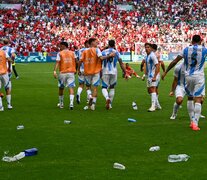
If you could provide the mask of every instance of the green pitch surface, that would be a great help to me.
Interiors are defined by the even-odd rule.
[[[113,105],[113,109],[109,111],[105,110],[105,102],[100,89],[95,112],[82,110],[86,103],[86,91],[83,92],[82,101],[80,105],[75,104],[75,109],[71,112],[68,108],[69,100],[67,91],[65,91],[65,109],[58,109],[56,106],[58,101],[57,88],[57,81],[53,77],[53,64],[17,64],[17,69],[20,75],[19,80],[12,79],[13,85],[12,99],[14,110],[8,111],[5,107],[5,111],[0,113],[0,153],[3,157],[4,151],[9,151],[9,155],[14,155],[25,149],[34,147],[38,148],[39,152],[37,156],[27,157],[18,162],[10,163],[0,161],[0,179],[9,179],[16,180],[21,179],[35,180],[50,179],[60,180],[64,179],[93,180],[124,179],[122,180],[151,179],[206,179],[207,175],[207,124],[205,119],[200,119],[200,125],[201,131],[197,132],[191,131],[189,127],[189,120],[186,108],[186,99],[183,104],[183,108],[179,110],[179,114],[177,120],[173,121],[169,119],[172,111],[172,106],[174,102],[174,98],[168,96],[171,84],[173,78],[171,73],[167,76],[166,80],[161,82],[160,89],[160,100],[163,110],[148,114],[147,110],[150,106],[150,98],[146,90],[146,83],[134,77],[128,81],[121,78],[121,73],[119,72],[118,84],[116,88],[116,93]],[[175,163],[168,163],[167,158],[169,154],[178,154],[185,153],[192,157],[187,162]],[[113,169],[113,162],[123,163],[126,167],[125,171]],[[159,145],[161,150],[157,152],[149,152],[149,148],[155,145]],[[134,100],[138,106],[138,111],[134,111],[131,104]],[[26,128],[17,132],[16,126],[23,124]],[[135,123],[129,123],[126,118],[133,118],[138,121]],[[203,105],[203,115],[207,115],[206,111],[206,104]],[[63,120],[70,120],[73,124],[64,124]],[[140,65],[131,65],[138,71]]]

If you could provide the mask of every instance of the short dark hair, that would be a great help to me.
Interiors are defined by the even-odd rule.
[[[192,42],[197,43],[201,42],[201,38],[200,35],[194,35],[192,39]]]
[[[108,43],[109,47],[115,47],[115,41],[113,40],[109,40]]]
[[[150,43],[145,43],[144,47],[145,45],[145,47],[148,46],[152,47],[152,44]]]
[[[3,43],[6,45],[7,44],[9,44],[9,40],[7,39],[3,39]]]
[[[86,45],[86,44],[90,43],[89,42],[87,39],[84,43],[85,47]]]
[[[158,47],[156,44],[152,44],[152,48],[156,51],[157,51]]]
[[[129,63],[126,63],[126,65],[129,65]]]
[[[61,42],[60,45],[62,45],[66,47],[67,49],[68,47],[68,43],[66,42]]]
[[[92,42],[96,41],[96,38],[90,38],[88,41],[88,42],[90,46]]]

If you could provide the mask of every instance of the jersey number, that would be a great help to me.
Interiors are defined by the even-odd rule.
[[[194,67],[195,67],[197,63],[197,52],[193,52],[191,56],[191,65],[189,66]]]

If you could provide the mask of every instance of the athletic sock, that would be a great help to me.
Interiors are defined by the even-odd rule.
[[[187,108],[190,119],[191,122],[193,120],[195,115],[194,110],[194,101],[192,100],[188,100],[187,103]]]
[[[59,96],[59,103],[62,104],[63,102],[64,96],[62,95],[63,96]]]
[[[70,105],[73,105],[74,101],[74,95],[70,95]]]
[[[102,88],[102,93],[106,100],[110,99],[109,98],[109,94],[106,88]]]
[[[96,104],[97,98],[98,97],[93,97],[93,104]]]
[[[87,98],[90,99],[92,98],[92,93],[90,89],[88,90],[87,91]]]
[[[109,97],[111,102],[111,104],[113,100],[115,95],[115,89],[110,89],[109,93]]]
[[[2,102],[2,98],[0,96],[0,108],[4,107],[3,106]]]
[[[11,95],[6,95],[6,97],[8,105],[11,105]]]
[[[201,109],[202,109],[201,103],[195,103],[195,109],[194,107],[195,117],[195,122],[197,126],[198,124],[201,113]]]
[[[153,107],[155,107],[157,100],[157,94],[155,93],[151,93],[151,102]]]
[[[160,95],[157,95],[156,106],[162,107],[161,106],[159,102],[159,98],[158,100],[159,96]]]
[[[173,108],[173,114],[176,115],[177,115],[177,112],[180,106],[181,105],[178,105],[175,101]]]
[[[82,92],[83,88],[82,87],[78,87],[77,94],[78,95],[80,96]]]

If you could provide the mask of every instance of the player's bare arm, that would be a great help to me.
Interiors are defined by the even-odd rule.
[[[178,55],[169,65],[167,69],[163,74],[162,77],[162,79],[163,81],[165,77],[170,70],[183,58],[182,56]]]
[[[56,72],[59,66],[59,62],[57,61],[54,68],[54,77],[56,80],[57,76],[57,72]]]
[[[159,64],[156,64],[155,67],[156,67],[154,77],[152,79],[153,82],[156,81],[156,78],[159,72]]]
[[[121,58],[118,59],[118,60],[121,68],[125,75],[126,71],[124,65],[124,64]]]
[[[116,55],[116,53],[114,52],[110,53],[109,55],[105,56],[101,56],[99,57],[102,61],[109,58],[117,56]]]
[[[145,60],[143,59],[140,66],[140,71],[143,72],[144,70]]]

